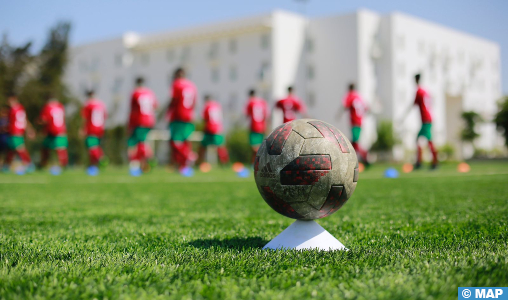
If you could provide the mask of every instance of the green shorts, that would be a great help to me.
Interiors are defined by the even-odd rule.
[[[177,121],[175,121],[170,123],[169,127],[171,136],[170,139],[173,141],[179,141],[177,142],[185,141],[187,140],[195,129],[194,124],[192,123]]]
[[[359,126],[353,126],[352,129],[352,141],[350,142],[358,142],[360,138],[361,131],[361,127]]]
[[[132,132],[132,133],[128,140],[128,147],[133,147],[140,143],[145,142],[147,138],[148,133],[150,132],[151,128],[141,127],[136,127]]]
[[[85,144],[88,149],[100,146],[100,138],[99,138],[95,136],[87,136],[85,140]]]
[[[223,145],[224,141],[224,136],[219,134],[215,134],[205,133],[202,141],[201,142],[202,145],[206,147],[207,146],[212,145],[219,146]]]
[[[249,135],[249,142],[251,146],[257,146],[261,145],[264,139],[264,134],[262,133],[253,132],[251,131]]]
[[[67,136],[55,136],[47,135],[43,142],[43,147],[46,148],[55,150],[56,149],[67,148],[68,146],[68,141]]]
[[[9,136],[8,139],[8,145],[9,149],[13,150],[17,149],[25,144],[24,137],[22,136]]]
[[[432,124],[430,123],[423,123],[421,128],[417,136],[418,139],[421,136],[423,136],[429,140],[429,141],[432,140]]]

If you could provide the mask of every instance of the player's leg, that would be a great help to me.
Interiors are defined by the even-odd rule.
[[[20,158],[24,165],[27,166],[31,164],[31,159],[29,154],[26,148],[24,138],[23,136],[12,136],[11,138],[12,140],[13,148],[15,152]]]
[[[214,143],[217,147],[217,153],[220,164],[224,165],[228,163],[229,161],[229,154],[224,141],[224,136],[222,135],[214,135]]]
[[[207,148],[210,143],[211,135],[207,133],[205,133],[201,142],[200,145],[198,152],[198,158],[196,162],[199,165],[207,160],[206,159]]]
[[[54,142],[53,141],[54,138],[55,137],[47,135],[44,140],[41,151],[41,156],[40,167],[42,168],[46,167],[50,157],[50,151]]]
[[[127,147],[129,163],[134,164],[139,162],[138,153],[138,143],[139,143],[137,131],[139,131],[137,127],[132,130],[132,131],[127,141]]]
[[[63,168],[67,166],[68,164],[68,149],[67,151],[68,145],[68,141],[67,136],[56,136],[55,139],[55,148],[60,165]]]
[[[0,133],[0,164],[2,167],[3,170],[6,166],[6,157],[9,150],[9,144],[8,146],[9,140],[9,135],[5,133]]]
[[[194,124],[190,123],[184,123],[183,130],[184,137],[184,141],[185,147],[184,145],[185,165],[188,166],[193,165],[195,162],[197,158],[197,154],[196,153],[192,151],[192,144],[190,140],[189,139],[195,129]]]
[[[196,154],[192,152],[192,147],[191,143],[188,139],[194,130],[194,126],[192,123],[180,122],[177,121],[170,124],[171,138],[170,144],[173,156],[178,167],[182,168],[189,165],[196,160]]]
[[[353,147],[360,157],[360,158],[365,165],[369,165],[369,163],[367,159],[367,155],[368,155],[367,151],[362,148],[359,143],[360,136],[361,132],[361,127],[359,126],[353,126],[352,129],[352,145]]]
[[[249,135],[249,142],[251,146],[252,150],[252,164],[254,164],[255,158],[258,150],[263,141],[264,137],[265,136],[261,133],[253,132],[251,131]]]
[[[422,123],[422,127],[420,130],[417,135],[416,142],[416,151],[417,149],[416,158],[416,162],[414,165],[414,170],[420,169],[421,167],[423,155],[422,152],[422,148],[419,143],[420,137],[424,136],[424,128]]]
[[[136,136],[136,138],[138,142],[137,144],[136,155],[140,163],[140,166],[143,171],[148,171],[150,170],[150,166],[148,163],[148,159],[152,157],[152,153],[151,149],[147,143],[146,140],[151,128],[143,127],[138,127],[136,131],[137,138]]]
[[[85,144],[88,151],[89,159],[89,165],[92,166],[97,166],[99,162],[100,157],[99,144],[99,140],[97,137],[93,136],[87,136],[85,140]]]
[[[436,150],[432,141],[432,124],[430,123],[425,123],[427,124],[423,124],[423,128],[424,132],[423,134],[427,139],[429,148],[432,154],[432,161],[431,168],[433,169],[437,168],[438,162],[438,155],[437,150]]]
[[[180,131],[180,122],[172,122],[169,124],[170,134],[170,152],[171,150],[170,164],[174,165],[175,167],[180,168],[181,163],[182,159],[182,154],[180,150],[181,145],[181,139],[182,139]]]

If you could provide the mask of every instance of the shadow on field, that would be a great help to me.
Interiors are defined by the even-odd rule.
[[[259,237],[248,237],[246,238],[241,238],[219,239],[198,239],[188,243],[188,244],[197,248],[208,248],[215,247],[225,249],[235,249],[237,250],[253,248],[261,248],[269,242]]]

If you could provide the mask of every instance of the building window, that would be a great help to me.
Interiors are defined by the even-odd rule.
[[[266,100],[269,104],[271,100],[270,92],[266,90],[265,90],[263,91],[262,92],[262,99]]]
[[[260,69],[259,76],[259,80],[263,81],[263,80],[267,79],[270,69],[270,64],[267,62],[263,62]]]
[[[80,92],[81,90],[84,94],[85,93],[89,90],[88,87],[87,83],[85,81],[81,81],[79,85],[80,87]]]
[[[236,66],[231,66],[229,70],[229,74],[230,80],[234,82],[235,81],[237,80],[237,70]]]
[[[307,79],[311,80],[315,78],[315,70],[314,66],[310,65],[308,65],[307,68]]]
[[[115,78],[112,88],[112,92],[115,93],[121,92],[120,91],[122,87],[123,82],[123,78],[119,77]]]
[[[270,38],[268,34],[263,34],[261,37],[261,48],[265,50],[269,48],[270,46]]]
[[[166,58],[169,63],[173,62],[175,59],[175,51],[174,49],[170,49],[166,51]]]
[[[231,54],[235,54],[237,51],[237,40],[235,39],[231,39],[229,42],[229,50]]]
[[[187,46],[182,49],[181,56],[180,58],[182,62],[185,62],[189,60],[191,55],[191,50],[189,46]]]
[[[213,42],[210,46],[209,54],[209,58],[212,59],[216,59],[218,56],[219,49],[219,45],[218,42]]]
[[[211,81],[215,83],[218,83],[220,78],[220,76],[219,69],[215,67],[211,69]]]
[[[97,57],[95,57],[95,59],[94,57],[90,66],[90,69],[88,69],[92,72],[96,72],[99,68],[100,63],[100,59]]]
[[[145,66],[149,65],[150,59],[149,54],[147,53],[142,53],[140,56],[140,61],[141,65]]]
[[[312,108],[313,107],[315,106],[316,102],[316,100],[315,93],[311,91],[307,95],[307,102],[308,106]]]
[[[238,104],[237,106],[238,101],[238,97],[237,93],[231,93],[229,99],[227,106],[228,110],[231,112],[232,112],[236,111]]]
[[[123,55],[121,54],[116,54],[115,57],[115,66],[120,67],[124,66],[123,65]]]
[[[310,38],[307,38],[306,43],[306,49],[308,53],[313,53],[314,51],[314,40]]]

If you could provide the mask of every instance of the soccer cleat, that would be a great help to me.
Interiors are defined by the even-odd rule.
[[[26,173],[31,173],[35,172],[36,168],[34,164],[32,163],[31,163],[27,165],[25,169]]]
[[[100,159],[99,164],[99,168],[103,169],[107,167],[109,164],[109,158],[105,156],[104,156]]]
[[[24,175],[26,171],[25,167],[23,166],[18,166],[15,170],[15,174],[18,175]]]
[[[142,175],[142,171],[141,168],[130,168],[129,171],[130,175],[134,177],[138,177]]]
[[[438,168],[438,163],[432,163],[430,167],[430,170],[437,170]]]
[[[185,177],[192,177],[194,174],[194,172],[193,168],[186,166],[188,167],[184,167],[179,170],[180,174]]]
[[[249,169],[244,167],[243,169],[238,172],[237,171],[237,176],[241,178],[245,178],[249,177],[250,173]]]
[[[421,164],[422,163],[418,162],[414,164],[413,169],[413,170],[417,170],[421,169]]]
[[[62,171],[62,169],[58,166],[54,166],[50,168],[50,174],[56,176],[60,175]]]
[[[93,165],[87,168],[87,174],[90,176],[97,176],[99,173],[99,168],[97,166]]]

